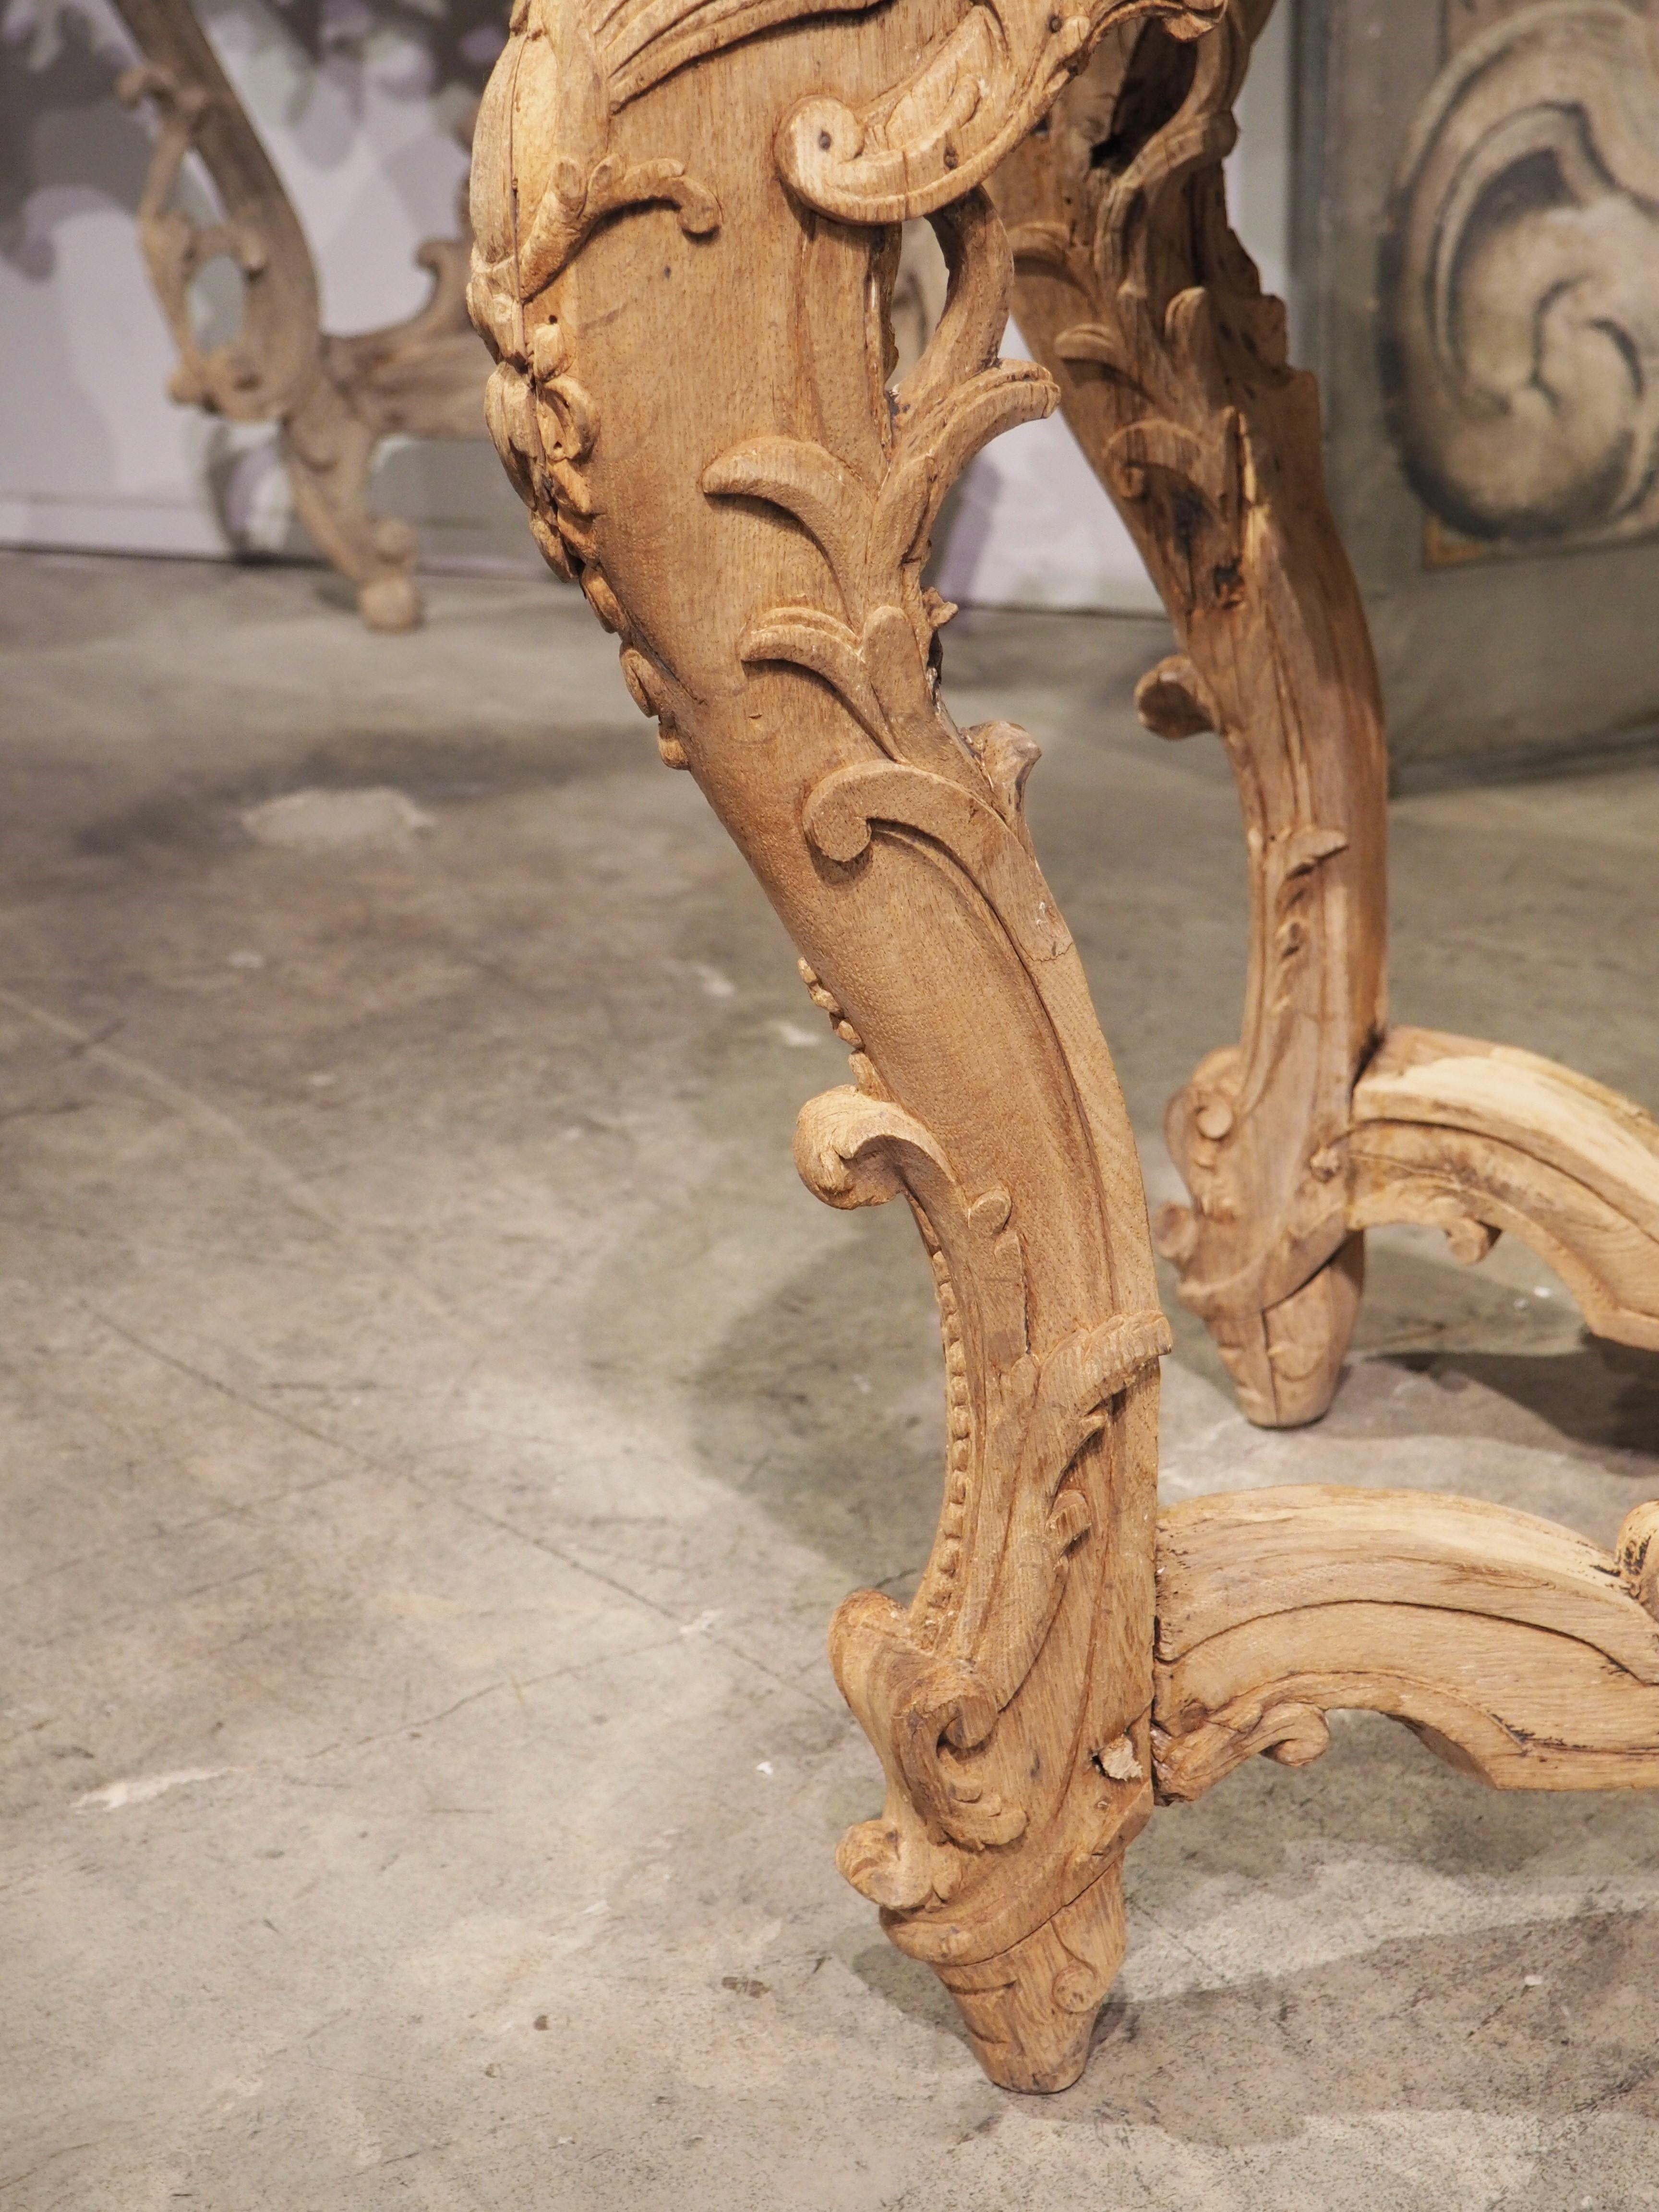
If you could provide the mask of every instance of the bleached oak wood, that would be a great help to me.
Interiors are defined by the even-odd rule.
[[[1317,1419],[1328,1407],[1358,1306],[1365,1225],[1426,1218],[1447,1229],[1458,1257],[1476,1260],[1508,1228],[1562,1270],[1594,1329],[1631,1343],[1659,1346],[1659,1127],[1625,1099],[1534,1057],[1400,1030],[1385,1038],[1385,751],[1379,694],[1362,605],[1324,499],[1315,380],[1286,362],[1284,317],[1227,224],[1221,166],[1237,136],[1231,110],[1271,0],[1237,0],[1218,33],[1193,47],[1138,22],[1112,31],[1040,131],[1002,166],[993,187],[1013,238],[1020,330],[1057,381],[1066,416],[1131,531],[1164,599],[1181,648],[1147,674],[1137,694],[1142,720],[1166,738],[1218,731],[1233,764],[1244,817],[1251,899],[1249,974],[1241,1043],[1209,1054],[1170,1109],[1167,1135],[1192,1203],[1163,1209],[1155,1229],[1188,1304],[1207,1322],[1252,1421],[1283,1426]]]
[[[623,675],[671,765],[690,770],[751,864],[799,950],[805,985],[850,1051],[853,1080],[802,1110],[795,1155],[808,1187],[837,1206],[908,1201],[938,1287],[949,1393],[946,1491],[937,1539],[911,1605],[866,1591],[842,1607],[830,1636],[836,1674],[887,1770],[885,1809],[845,1838],[838,1861],[902,1948],[940,1972],[992,2075],[1012,2087],[1054,2088],[1075,2077],[1122,1948],[1121,1851],[1148,1813],[1157,1360],[1165,1345],[1134,1148],[1074,946],[1032,852],[1020,799],[1037,747],[1007,723],[958,730],[939,694],[937,632],[952,611],[921,582],[934,516],[960,468],[996,431],[1050,411],[1054,384],[1032,363],[998,362],[1012,271],[1003,233],[978,184],[1109,21],[1149,0],[963,9],[959,0],[904,0],[802,22],[799,0],[613,12],[580,0],[520,0],[475,132],[473,314],[497,355],[488,417],[544,553],[620,637]],[[945,311],[921,358],[890,397],[889,309],[902,220],[930,216],[951,270]],[[1174,18],[1197,33],[1213,9]]]
[[[1211,1054],[1170,1109],[1170,1144],[1194,1201],[1160,1218],[1159,1242],[1181,1267],[1182,1297],[1211,1326],[1252,1419],[1278,1424],[1314,1418],[1328,1402],[1360,1291],[1364,1247],[1348,1226],[1340,1155],[1353,1082],[1385,1021],[1383,969],[1385,762],[1379,694],[1362,606],[1323,497],[1315,380],[1286,365],[1283,307],[1261,296],[1253,267],[1228,227],[1220,163],[1235,140],[1231,111],[1266,6],[1245,0],[1212,38],[1192,48],[1128,26],[1103,43],[1091,65],[995,182],[1017,257],[1021,332],[1058,381],[1067,419],[1127,522],[1169,609],[1180,649],[1145,678],[1137,696],[1144,720],[1169,738],[1217,729],[1229,749],[1245,816],[1252,910],[1249,979],[1241,1044]]]
[[[1639,1507],[1626,1524],[1616,1558],[1548,1522],[1483,1502],[1421,1493],[1308,1486],[1210,1497],[1167,1512],[1159,1522],[1158,1663],[1153,1746],[1160,1796],[1194,1799],[1255,1753],[1304,1765],[1328,1747],[1327,1711],[1369,1708],[1401,1718],[1443,1759],[1495,1786],[1516,1790],[1659,1786],[1659,1629],[1648,1558],[1656,1509]]]
[[[619,638],[623,676],[670,767],[690,770],[747,858],[799,951],[802,981],[848,1051],[851,1079],[802,1108],[794,1157],[808,1188],[840,1208],[904,1200],[915,1214],[941,1315],[948,1434],[940,1523],[913,1601],[859,1592],[833,1621],[831,1663],[885,1771],[884,1808],[844,1837],[837,1861],[899,1947],[939,1972],[992,2078],[1012,2088],[1058,2089],[1075,2079],[1124,1945],[1121,1858],[1152,1806],[1158,1359],[1166,1348],[1134,1147],[1075,948],[1034,855],[1021,801],[1037,747],[1010,723],[958,729],[943,702],[938,633],[953,611],[921,582],[933,522],[954,477],[996,431],[1049,411],[1056,387],[1040,366],[999,361],[1012,262],[981,179],[1103,33],[1148,9],[1144,0],[1094,0],[1073,16],[1011,0],[999,16],[957,0],[854,1],[805,21],[797,0],[612,10],[598,0],[519,0],[474,140],[472,313],[496,357],[486,411],[542,550]],[[1255,1534],[1242,1583],[1224,1499],[1212,1545],[1165,1528],[1166,1636],[1158,1714],[1166,1791],[1188,1794],[1255,1748],[1314,1747],[1323,1704],[1383,1700],[1427,1619],[1451,1622],[1412,1679],[1426,1723],[1498,1772],[1477,1717],[1545,1698],[1524,1635],[1583,1651],[1656,1703],[1659,1632],[1565,1533],[1456,1505],[1358,1540],[1334,1507],[1300,1552]],[[1346,775],[1380,775],[1380,741],[1325,756],[1286,735],[1265,860],[1287,975],[1303,944],[1332,1004],[1353,981],[1340,937],[1380,890],[1380,854],[1335,836]],[[1234,414],[1208,459],[1158,425],[1126,450],[1134,483],[1191,522],[1194,611],[1218,590],[1209,552],[1261,529],[1258,464]],[[1258,1073],[1344,1139],[1353,1078],[1380,1016],[1380,962],[1341,1036],[1263,1000]],[[930,220],[950,270],[945,310],[921,357],[889,392],[900,224]],[[1553,1780],[1629,1778],[1658,1718],[1584,1678],[1594,1708]],[[1272,697],[1277,622],[1299,604],[1269,562],[1250,570],[1259,622],[1193,627]],[[1343,1285],[1355,1250],[1340,1162],[1305,1243],[1316,1279]],[[1367,720],[1363,624],[1334,623],[1327,705]],[[1659,1510],[1633,1520],[1626,1574],[1650,1590]],[[1202,301],[1145,340],[1188,363]],[[1216,485],[1204,513],[1184,507],[1175,453]],[[1260,1174],[1292,1203],[1297,1184],[1264,1139]],[[1197,43],[1236,73],[1241,48],[1227,30]],[[1161,678],[1174,697],[1196,697],[1196,660]],[[1171,16],[1184,38],[1210,28],[1208,9]]]
[[[401,631],[418,623],[422,605],[413,578],[417,538],[407,522],[371,514],[366,498],[374,448],[390,434],[466,439],[485,436],[482,398],[489,365],[465,309],[470,238],[425,240],[416,256],[434,278],[427,305],[404,322],[345,337],[322,331],[317,278],[303,230],[262,143],[186,0],[115,0],[146,62],[125,74],[118,88],[129,105],[148,99],[161,125],[138,212],[139,239],[179,357],[168,389],[173,400],[234,421],[280,422],[284,459],[298,515],[325,558],[356,586],[360,614],[371,629]],[[204,352],[196,335],[189,291],[195,277],[210,261],[228,258],[241,276],[243,316],[234,339]],[[222,221],[199,226],[173,203],[180,169],[192,153],[204,164],[222,207]]]
[[[1496,1235],[1510,1229],[1540,1254],[1569,1285],[1590,1328],[1607,1338],[1659,1351],[1659,1123],[1620,1095],[1533,1054],[1431,1031],[1394,1028],[1356,1086],[1347,1157],[1350,1220],[1355,1224],[1411,1219],[1443,1229],[1455,1255],[1471,1262],[1483,1256]]]

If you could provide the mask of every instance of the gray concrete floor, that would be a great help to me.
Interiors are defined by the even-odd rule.
[[[0,2207],[6,2212],[331,2212],[331,2209],[1173,2212],[1546,2212],[1659,2205],[1659,1802],[1486,1794],[1382,1720],[1352,1719],[1310,1771],[1256,1764],[1196,1808],[1163,1814],[1131,1856],[1132,1954],[1084,2081],[1055,2100],[1011,2100],[983,2081],[932,1977],[892,1951],[830,1862],[836,1832],[877,1802],[876,1769],[822,1656],[828,1612],[851,1586],[914,1576],[933,1516],[943,1424],[927,1278],[904,1218],[819,1208],[789,1166],[794,1109],[842,1068],[768,910],[687,779],[665,773],[586,611],[541,584],[435,581],[421,635],[371,638],[310,573],[17,556],[0,561],[0,1295],[5,1982],[0,2015]],[[1182,1318],[1164,1395],[1168,1492],[1306,1479],[1456,1488],[1548,1512],[1602,1539],[1659,1483],[1659,1360],[1589,1342],[1551,1279],[1506,1245],[1474,1274],[1404,1232],[1377,1237],[1359,1352],[1322,1429],[1271,1437],[1243,1425],[1201,1333]],[[1214,744],[1162,745],[1134,725],[1129,686],[1162,644],[1148,623],[980,616],[949,640],[957,711],[1018,714],[1048,747],[1032,790],[1036,837],[1087,960],[1157,1190],[1170,1178],[1156,1133],[1164,1097],[1238,1023],[1243,871],[1234,798]],[[1659,1102],[1659,766],[1408,801],[1395,811],[1395,1004],[1401,1017],[1528,1044]]]

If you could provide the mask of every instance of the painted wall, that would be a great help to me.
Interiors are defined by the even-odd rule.
[[[167,400],[173,348],[139,255],[134,219],[150,149],[150,125],[118,103],[114,82],[136,55],[107,0],[14,0],[0,19],[0,543],[221,556],[309,550],[292,516],[271,428],[219,423]],[[278,167],[313,246],[327,328],[348,332],[398,319],[420,306],[428,281],[411,258],[422,238],[450,234],[465,160],[455,133],[499,44],[502,0],[447,0],[435,15],[408,0],[196,0],[202,19]],[[941,561],[940,586],[963,603],[1150,609],[1157,603],[1132,544],[1063,423],[1057,418],[1011,432],[974,465],[955,503]],[[382,449],[373,496],[378,508],[417,524],[426,565],[529,569],[539,565],[493,452],[477,445],[393,441]],[[1275,23],[1260,52],[1241,112],[1242,143],[1228,169],[1237,219],[1271,288],[1284,289],[1289,176],[1288,36]]]

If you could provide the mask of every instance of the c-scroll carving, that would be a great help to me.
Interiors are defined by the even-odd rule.
[[[413,579],[416,540],[408,524],[368,512],[366,487],[375,447],[391,434],[457,439],[483,436],[483,392],[489,365],[469,325],[464,297],[469,243],[463,238],[426,240],[416,257],[434,277],[428,302],[404,323],[343,338],[322,331],[316,276],[303,231],[261,141],[185,0],[117,0],[117,7],[146,60],[120,80],[123,100],[152,103],[161,125],[138,212],[139,234],[152,280],[179,354],[169,396],[232,421],[278,422],[297,514],[325,557],[357,586],[359,611],[370,628],[398,631],[419,621],[420,600]],[[228,258],[242,281],[241,326],[230,342],[204,352],[191,319],[190,286],[204,266]],[[203,161],[224,210],[222,222],[199,226],[172,203],[181,167],[192,153]]]
[[[1153,24],[1116,32],[994,185],[1012,228],[1020,327],[1059,383],[1067,418],[1128,525],[1164,599],[1180,648],[1148,673],[1136,695],[1143,720],[1169,739],[1213,729],[1229,750],[1244,816],[1251,897],[1249,981],[1241,1043],[1211,1054],[1171,1104],[1165,1127],[1192,1201],[1159,1215],[1158,1243],[1179,1271],[1182,1301],[1207,1322],[1252,1421],[1281,1426],[1316,1419],[1328,1405],[1361,1295],[1364,1226],[1425,1219],[1447,1229],[1457,1257],[1478,1260],[1500,1229],[1514,1230],[1569,1277],[1591,1327],[1633,1344],[1659,1344],[1659,1128],[1626,1100],[1528,1055],[1385,1027],[1385,757],[1379,695],[1363,609],[1324,498],[1314,380],[1286,363],[1284,319],[1228,226],[1220,165],[1235,141],[1231,109],[1270,0],[1241,0],[1215,36],[1189,49]],[[1543,50],[1562,52],[1568,5],[1536,9]],[[1573,65],[1606,75],[1605,37]]]
[[[980,0],[908,78],[860,112],[827,96],[806,100],[787,118],[775,141],[779,168],[806,204],[845,221],[885,224],[931,214],[982,182],[1038,122],[1109,25],[1130,17],[1161,19],[1176,39],[1197,39],[1220,20],[1226,0],[1090,0],[1079,8],[1066,0]]]
[[[1087,1488],[1067,1481],[1082,1448],[1106,1425],[1109,1403],[1170,1348],[1163,1314],[1121,1315],[1035,1355],[1029,1346],[1024,1264],[1006,1190],[997,1185],[968,1200],[927,1131],[899,1108],[854,1089],[829,1093],[804,1109],[796,1135],[796,1161],[810,1189],[843,1208],[908,1196],[934,1267],[945,1340],[951,1437],[945,1505],[922,1585],[908,1610],[873,1591],[851,1598],[836,1616],[830,1643],[838,1682],[884,1759],[890,1785],[883,1817],[848,1832],[837,1860],[853,1886],[893,1912],[951,1900],[963,1881],[963,1854],[1017,1841],[1029,1826],[1026,1805],[988,1782],[975,1755],[986,1750],[999,1719],[1027,1683],[1063,1595],[1073,1552],[1093,1525]]]

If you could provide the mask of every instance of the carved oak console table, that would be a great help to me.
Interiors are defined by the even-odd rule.
[[[805,985],[849,1050],[852,1080],[803,1109],[794,1150],[808,1187],[837,1207],[907,1201],[936,1284],[949,1429],[941,1521],[914,1602],[855,1595],[830,1632],[835,1673],[885,1769],[885,1807],[842,1840],[838,1862],[900,1948],[939,1972],[994,2080],[1045,2090],[1074,2081],[1124,1947],[1121,1858],[1156,1800],[1194,1797],[1256,1751],[1296,1764],[1319,1754],[1333,1706],[1393,1712],[1452,1762],[1505,1788],[1659,1786],[1659,1505],[1631,1515],[1616,1557],[1529,1516],[1455,1498],[1314,1488],[1214,1497],[1157,1519],[1157,1362],[1167,1346],[1133,1139],[1074,946],[1034,855],[1021,801],[1037,747],[1008,723],[957,728],[941,696],[939,632],[952,611],[921,580],[939,504],[966,459],[998,430],[1052,409],[1056,382],[1036,363],[998,361],[1014,264],[985,182],[1028,139],[1002,184],[1022,261],[1053,301],[1032,331],[1097,411],[1108,465],[1174,587],[1188,653],[1155,674],[1145,696],[1160,727],[1222,726],[1241,763],[1266,939],[1249,1053],[1194,1094],[1194,1143],[1269,1125],[1237,1068],[1319,1133],[1312,1156],[1264,1137],[1210,1235],[1265,1238],[1308,1182],[1297,1265],[1251,1289],[1258,1317],[1301,1293],[1318,1323],[1276,1327],[1251,1373],[1290,1371],[1267,1348],[1327,1340],[1358,1285],[1356,1225],[1399,1182],[1425,1211],[1467,1187],[1459,1156],[1419,1149],[1448,1120],[1382,1110],[1440,1066],[1509,1067],[1480,1048],[1399,1036],[1380,1062],[1382,745],[1364,623],[1320,497],[1313,390],[1283,367],[1279,323],[1226,230],[1216,170],[1251,25],[1208,0],[519,0],[475,139],[473,313],[495,355],[489,422],[544,552],[620,639],[623,675],[671,767],[690,770],[748,859],[799,951]],[[889,305],[903,219],[929,219],[951,269],[945,311],[920,362],[892,391]],[[1605,1135],[1645,1140],[1571,1077],[1528,1069],[1603,1115]],[[1356,1121],[1352,1079],[1364,1063],[1380,1105]]]
[[[468,322],[465,301],[470,240],[465,236],[423,242],[416,257],[434,279],[427,306],[403,323],[346,337],[322,331],[317,276],[301,226],[266,151],[186,0],[114,0],[145,61],[122,77],[119,92],[129,104],[148,97],[162,123],[139,210],[139,238],[179,356],[169,388],[173,399],[238,422],[278,422],[296,511],[321,553],[356,586],[359,611],[369,628],[396,632],[416,625],[422,608],[413,574],[417,542],[409,524],[368,513],[366,486],[375,447],[389,434],[465,439],[483,436],[483,392],[490,365]],[[243,319],[234,341],[204,353],[191,318],[190,285],[210,261],[229,259],[242,278]],[[180,169],[192,152],[204,163],[222,204],[223,221],[202,227],[171,204]]]

